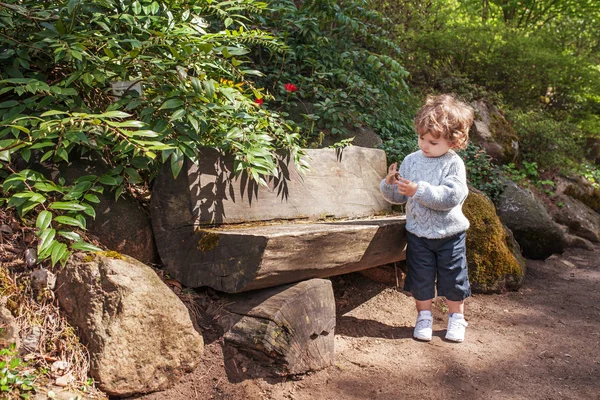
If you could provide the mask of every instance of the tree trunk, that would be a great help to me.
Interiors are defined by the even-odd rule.
[[[270,367],[278,375],[294,375],[325,368],[333,364],[334,353],[335,303],[331,281],[322,279],[312,279],[304,282],[230,296],[226,308],[229,314],[219,320],[226,330],[224,337],[226,343],[235,347],[255,360]]]

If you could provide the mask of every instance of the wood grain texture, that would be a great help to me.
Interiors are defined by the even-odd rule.
[[[266,289],[230,296],[226,309],[230,316],[221,320],[226,330],[224,337],[227,344],[234,346],[259,361],[275,367],[274,372],[283,375],[304,373],[325,368],[333,364],[334,352],[335,304],[331,281],[322,279],[312,279],[295,284]]]
[[[190,224],[201,225],[209,223],[219,224],[278,219],[321,218],[328,216],[339,218],[368,216],[390,210],[390,206],[379,193],[379,183],[386,173],[385,153],[381,150],[358,147],[350,147],[343,150],[327,149],[307,149],[312,170],[304,175],[299,174],[293,162],[283,156],[279,163],[279,177],[268,179],[268,187],[258,185],[245,174],[236,177],[233,173],[233,158],[221,156],[215,149],[199,149],[199,166],[187,161],[177,181],[173,179],[168,164],[163,168],[153,187],[152,208],[163,215],[160,225],[164,230]],[[184,207],[192,214],[192,218],[179,214],[165,216],[161,210],[167,210],[174,203]]]
[[[405,218],[401,217],[373,218],[328,223],[283,224],[234,229],[230,228],[204,230],[200,229],[191,231],[187,229],[173,231],[170,247],[164,246],[161,255],[170,275],[186,286],[193,287],[208,286],[221,291],[233,293],[275,286],[312,278],[322,278],[356,271],[405,259]]]

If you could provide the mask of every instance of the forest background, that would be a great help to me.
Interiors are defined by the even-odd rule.
[[[473,144],[464,152],[470,183],[494,198],[502,191],[504,177],[544,190],[551,198],[554,175],[580,176],[600,190],[600,168],[593,162],[589,144],[600,138],[600,4],[593,0],[522,0],[277,1],[233,0],[229,1],[79,0],[49,2],[8,0],[0,3],[0,208],[14,209],[25,225],[36,227],[38,260],[52,266],[65,263],[73,251],[98,249],[85,240],[86,217],[94,217],[99,193],[110,192],[117,198],[127,191],[135,196],[151,191],[152,181],[161,165],[167,163],[177,177],[186,158],[196,162],[195,147],[210,146],[235,155],[235,171],[264,184],[278,173],[278,154],[289,151],[300,169],[308,168],[303,148],[322,146],[327,138],[340,139],[334,146],[347,146],[356,127],[369,127],[379,136],[390,161],[399,161],[417,147],[411,120],[426,94],[451,92],[466,101],[487,100],[503,110],[519,136],[520,156],[513,164],[494,165],[484,151]],[[13,350],[3,349],[1,379],[7,389],[26,392],[42,369],[25,369]],[[84,157],[100,160],[105,170],[68,182],[57,173],[59,166]],[[125,90],[115,94],[110,86],[125,81]]]

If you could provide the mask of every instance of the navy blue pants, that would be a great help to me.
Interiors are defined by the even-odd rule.
[[[436,295],[435,291],[437,287],[437,295],[442,296],[451,301],[461,301],[470,296],[471,292],[468,277],[468,271],[466,255],[466,231],[448,238],[430,239],[419,237],[407,231],[407,262],[408,272],[405,281],[404,290],[411,292],[416,300],[423,301],[433,299]]]

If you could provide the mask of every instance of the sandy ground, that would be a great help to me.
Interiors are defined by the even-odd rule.
[[[434,314],[434,339],[428,343],[417,342],[411,338],[415,315],[412,299],[388,286],[370,281],[357,273],[333,278],[337,310],[337,325],[335,335],[335,364],[329,368],[295,379],[245,377],[225,365],[220,333],[207,327],[203,333],[206,341],[205,355],[200,365],[194,372],[183,377],[178,385],[167,391],[138,397],[145,400],[244,399],[263,400],[424,399],[600,399],[600,245],[594,252],[577,249],[553,256],[545,261],[528,261],[527,279],[520,291],[496,295],[475,295],[467,301],[467,340],[460,345],[443,340],[446,324],[445,304],[436,300]]]

